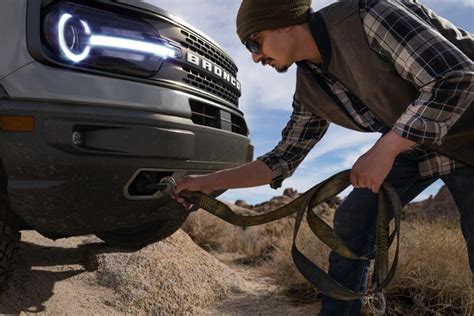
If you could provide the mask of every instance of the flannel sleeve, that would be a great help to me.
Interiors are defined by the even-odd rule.
[[[418,89],[419,93],[416,100],[407,106],[406,110],[394,125],[392,130],[399,135],[418,143],[433,143],[441,146],[444,137],[460,117],[473,102],[474,98],[474,65],[470,58],[439,33],[434,25],[420,17],[401,2],[379,1],[369,1],[362,16],[365,31],[370,47],[385,59],[394,64],[395,68],[401,77],[410,82]]]
[[[314,114],[301,105],[295,95],[293,103],[293,111],[288,122],[282,132],[282,139],[273,150],[257,158],[259,160],[265,163],[272,171],[272,183],[269,185],[274,189],[281,187],[283,180],[291,176],[299,165],[314,146],[325,134],[329,126],[329,122],[322,118]]]

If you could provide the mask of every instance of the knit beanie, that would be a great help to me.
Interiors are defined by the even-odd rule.
[[[243,0],[237,15],[237,33],[242,42],[246,41],[250,35],[263,30],[279,28],[300,24],[308,21],[311,3],[311,0]]]

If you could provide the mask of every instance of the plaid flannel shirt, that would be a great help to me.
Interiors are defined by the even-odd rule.
[[[340,83],[326,75],[319,66],[307,63],[315,74],[320,77],[334,100],[363,129],[369,132],[386,132],[390,129],[402,137],[418,142],[430,141],[436,144],[441,144],[443,137],[473,101],[474,89],[474,64],[470,59],[441,36],[426,14],[431,11],[414,0],[385,1],[377,0],[362,0],[360,10],[366,36],[370,47],[383,58],[393,63],[400,76],[418,88],[420,94],[391,128],[387,127],[375,117],[365,105],[356,102],[357,98]],[[314,146],[323,136],[330,123],[306,109],[295,97],[291,117],[282,133],[282,139],[273,150],[257,158],[262,161],[272,169],[272,188],[279,188],[283,180],[292,175],[298,166]],[[425,177],[437,176],[450,173],[463,166],[461,163],[432,151],[417,146],[415,150],[421,151],[419,166],[420,176]],[[452,32],[469,34],[449,23]]]

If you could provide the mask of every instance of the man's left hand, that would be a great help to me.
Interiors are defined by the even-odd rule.
[[[406,150],[415,145],[415,142],[406,139],[391,131],[377,141],[377,143],[367,152],[357,160],[352,169],[350,176],[350,181],[354,188],[366,188],[371,189],[373,193],[378,193],[383,182],[389,173],[396,157],[399,153]]]

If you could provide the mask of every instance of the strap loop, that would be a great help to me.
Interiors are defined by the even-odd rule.
[[[377,296],[377,304],[383,306],[385,301],[382,294],[383,304],[381,304],[380,294],[393,278],[397,266],[399,250],[400,221],[401,203],[395,190],[388,182],[383,183],[379,195],[376,236],[376,254],[365,257],[358,256],[351,251],[329,225],[311,210],[317,205],[337,195],[350,185],[350,170],[346,170],[333,176],[311,188],[295,200],[275,210],[255,216],[244,216],[234,213],[227,205],[200,192],[183,191],[179,195],[187,201],[232,224],[239,226],[253,226],[268,223],[296,213],[296,217],[293,237],[292,254],[295,265],[304,277],[324,294],[340,300],[355,300],[371,295]],[[300,252],[296,245],[296,241],[303,217],[305,213],[308,225],[317,237],[335,252],[344,257],[355,260],[368,260],[374,257],[375,261],[372,289],[364,293],[355,292],[346,288],[333,279],[329,275]],[[395,238],[397,242],[394,258],[390,267],[388,263],[388,250]],[[389,235],[389,217],[392,212],[395,222],[395,230]]]

